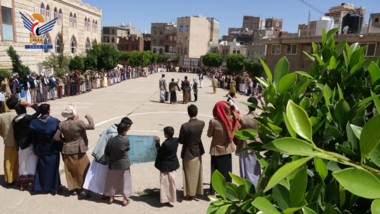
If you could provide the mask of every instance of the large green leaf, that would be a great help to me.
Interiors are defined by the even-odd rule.
[[[234,174],[230,172],[229,173],[229,174],[234,181],[239,185],[246,185],[246,184],[243,178],[241,178],[241,177]],[[247,190],[248,192],[248,189]]]
[[[256,77],[256,78],[266,89],[269,85],[269,83],[265,80],[262,78]]]
[[[371,212],[374,214],[379,214],[380,212],[380,199],[377,199],[373,201],[371,205]]]
[[[262,197],[257,197],[252,203],[253,207],[254,206],[261,211],[262,211],[263,214],[280,214],[280,212],[266,199]]]
[[[217,170],[213,173],[212,178],[212,185],[215,190],[218,194],[224,198],[225,198],[226,192],[226,181],[223,175]]]
[[[380,111],[380,99],[379,98],[375,98],[374,101],[375,105],[377,110]],[[376,95],[372,90],[371,92],[371,96],[375,96]]]
[[[379,129],[380,125],[380,115],[377,115],[369,120],[365,125],[363,128],[362,133],[360,139],[360,146],[361,154],[362,158],[363,158],[373,150],[379,144],[380,140],[380,133]]]
[[[253,103],[241,101],[242,102],[238,102],[240,103],[251,107],[257,109],[263,110],[260,106],[256,105]]]
[[[323,181],[325,180],[328,174],[328,172],[327,168],[325,164],[322,160],[323,159],[317,158],[316,157],[314,162],[315,168],[319,175]]]
[[[290,196],[289,191],[287,188],[282,185],[276,185],[273,189],[272,191],[272,195],[273,199],[281,210],[284,210],[289,208],[290,206],[291,208],[291,200]]]
[[[373,62],[372,61],[368,69],[368,70],[371,76],[371,83],[374,88],[375,83],[380,79],[380,70],[378,66],[378,65]]]
[[[234,132],[234,136],[237,138],[241,140],[249,140],[253,141],[255,140],[255,136],[258,134],[257,130],[253,129],[245,129],[243,130],[242,130]]]
[[[352,193],[360,197],[371,199],[375,199],[380,198],[380,181],[372,174],[368,171],[354,168],[349,168],[344,170],[333,173],[334,178],[346,189]]]
[[[231,205],[229,205],[231,204],[222,206],[217,210],[216,214],[225,214],[226,213],[228,209]]]
[[[240,185],[242,186],[238,186],[236,191],[238,195],[238,197],[241,201],[245,199],[247,194],[245,185]]]
[[[283,77],[289,73],[289,63],[285,56],[278,61],[278,62],[275,67],[274,74],[274,79],[273,83],[276,89],[277,88],[280,82],[280,81]]]
[[[342,41],[338,43],[335,47],[335,51],[338,53],[340,53],[343,49],[345,46],[347,42],[347,40],[342,40]]]
[[[260,58],[259,58],[262,65],[269,81],[271,83],[273,83],[272,74],[270,70],[264,61]]]
[[[335,116],[339,122],[345,125],[347,120],[346,116],[350,110],[350,106],[345,100],[341,99],[337,104],[335,108]]]
[[[302,207],[291,207],[293,208],[289,208],[283,211],[284,214],[292,214],[297,212],[297,211],[302,209]]]
[[[364,128],[360,127],[350,124],[352,125],[350,125],[356,137],[360,140],[361,133],[363,129]]]
[[[285,112],[283,112],[283,117],[288,131],[291,136],[291,137],[296,138],[297,136],[296,132],[294,130],[290,124]]]
[[[325,46],[327,38],[326,31],[325,27],[323,25],[322,28],[322,45]]]
[[[286,138],[281,138],[264,145],[263,148],[270,150],[288,154],[293,155],[310,156],[314,156],[319,154],[319,152],[314,150],[312,145],[302,140],[294,138],[284,137]]]
[[[312,157],[308,157],[297,160],[287,164],[283,166],[278,170],[275,173],[271,178],[268,183],[264,191],[265,193],[276,185],[283,179],[303,165],[307,162],[313,158],[313,155]]]
[[[227,199],[231,201],[239,201],[239,197],[237,191],[237,187],[230,184],[231,183],[227,183],[226,194],[225,194]],[[231,187],[233,186],[233,188]]]
[[[330,59],[330,70],[336,69],[338,65],[338,63],[334,56],[333,55]]]
[[[306,207],[305,207],[303,209],[302,207],[303,214],[318,214],[311,209]]]
[[[308,73],[303,71],[297,71],[295,72],[305,77],[312,79],[313,79],[315,78]]]
[[[297,105],[291,100],[290,99],[287,105],[287,117],[289,122],[293,129],[298,135],[307,140],[312,143],[312,128],[311,123],[307,114],[304,109]]]
[[[368,156],[373,163],[379,167],[380,167],[380,143]]]
[[[291,181],[290,184],[290,196],[292,204],[292,207],[298,207],[304,199],[307,185],[307,169],[305,166],[305,168],[298,172]]]
[[[291,73],[284,76],[279,80],[278,87],[278,92],[281,94],[287,91],[293,87],[297,79],[297,74],[295,73]]]

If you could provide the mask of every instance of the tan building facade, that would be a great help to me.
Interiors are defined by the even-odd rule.
[[[310,21],[309,24],[299,24],[298,26],[298,30],[299,34],[301,37],[308,36],[314,36],[316,35],[317,21]]]
[[[190,16],[186,17],[181,17],[177,18],[177,42],[176,46],[177,50],[177,53],[180,57],[180,65],[184,58],[199,58],[207,53],[210,39],[209,21],[206,17],[200,16]]]
[[[315,36],[313,37],[287,38],[261,39],[260,43],[267,46],[267,52],[265,62],[273,73],[275,67],[277,63],[281,58],[285,56],[288,60],[290,64],[290,72],[299,71],[304,71],[308,72],[312,63],[312,61],[302,52],[312,53],[312,42],[322,42],[322,36]],[[344,35],[335,35],[335,42],[338,43],[341,41],[346,40],[350,45],[357,42],[362,46],[367,45],[367,49],[364,55],[369,58],[376,57],[380,56],[380,34],[365,34],[361,37],[357,34],[346,34]]]
[[[64,53],[73,56],[77,54],[85,53],[85,50],[90,48],[93,41],[97,43],[101,42],[101,26],[102,10],[91,6],[78,0],[45,0],[41,1],[29,0],[0,0],[1,8],[0,14],[1,20],[5,20],[5,22],[0,22],[0,69],[12,69],[12,64],[6,52],[6,50],[11,44],[20,56],[23,64],[28,66],[33,71],[40,72],[43,68],[41,64],[49,54],[55,53],[60,49],[58,36],[62,29],[64,44]],[[43,39],[42,44],[47,45],[53,45],[53,49],[48,49],[44,50],[38,49],[25,49],[25,45],[30,45],[30,31],[25,28],[20,12],[31,15],[35,13],[41,14],[44,19],[44,23],[39,23],[40,27],[58,16],[58,20],[51,31],[43,35]]]

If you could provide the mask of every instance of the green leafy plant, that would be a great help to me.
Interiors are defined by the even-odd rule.
[[[202,57],[202,61],[205,66],[210,67],[220,67],[222,65],[223,59],[221,55],[216,53],[208,53]]]
[[[84,71],[85,66],[84,57],[80,56],[76,56],[70,61],[69,68],[71,70],[75,70]]]
[[[11,75],[8,69],[0,69],[0,77],[7,76],[9,80],[11,77]]]
[[[229,71],[233,71],[238,72],[242,71],[242,70],[244,66],[245,56],[241,54],[229,54],[226,56],[226,60],[227,68]]]
[[[229,209],[232,213],[301,213],[307,214],[326,213],[380,213],[380,131],[380,117],[379,113],[380,105],[380,62],[380,58],[366,59],[364,55],[366,48],[356,43],[349,46],[345,40],[336,44],[334,36],[338,29],[334,29],[326,33],[323,28],[322,44],[312,43],[313,54],[305,53],[313,62],[308,72],[300,71],[289,74],[289,61],[284,57],[278,62],[272,74],[265,62],[261,61],[268,80],[257,78],[266,88],[263,94],[265,101],[264,111],[256,120],[259,124],[257,132],[262,143],[256,142],[254,131],[249,136],[242,131],[234,133],[237,138],[253,141],[241,152],[251,149],[262,152],[256,153],[263,172],[256,189],[246,188],[251,184],[243,183],[239,176],[231,176],[236,184],[226,183],[223,177],[218,176],[217,171],[212,177],[213,185],[222,199],[213,197],[207,213],[223,213]],[[240,199],[229,195],[223,189],[231,187],[235,192],[245,190],[245,194],[239,192]],[[250,103],[242,103],[253,106]]]
[[[19,55],[17,53],[13,47],[14,46],[9,46],[9,47],[6,51],[12,62],[13,72],[14,73],[18,73],[20,82],[24,82],[26,79],[26,75],[30,74],[31,71],[30,70],[28,66],[23,65]]]

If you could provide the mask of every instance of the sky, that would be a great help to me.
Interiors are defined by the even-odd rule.
[[[177,17],[199,15],[201,14],[206,17],[214,17],[220,21],[220,37],[227,34],[229,27],[242,27],[243,15],[255,16],[259,16],[263,19],[272,17],[276,18],[283,19],[283,31],[287,31],[291,33],[296,33],[298,29],[298,24],[307,24],[309,9],[311,14],[311,21],[319,19],[322,15],[307,6],[299,0],[223,0],[81,0],[85,3],[88,3],[92,6],[102,9],[102,26],[111,26],[120,25],[122,21],[126,24],[131,23],[131,25],[142,32],[146,31],[150,34],[151,22],[176,22]],[[344,2],[353,4],[357,7],[364,6],[367,10],[365,20],[368,24],[370,13],[380,13],[380,0],[351,0],[347,1],[339,0],[305,0],[310,4],[322,11],[327,12],[331,7],[340,5]]]

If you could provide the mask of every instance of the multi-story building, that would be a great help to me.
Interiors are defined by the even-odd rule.
[[[303,37],[304,36],[314,36],[316,35],[317,21],[310,21],[309,24],[300,24],[298,25],[298,29],[299,35]]]
[[[260,17],[250,16],[244,16],[243,19],[243,30],[245,30],[245,29],[254,31],[257,30],[262,30],[264,27],[265,23]]]
[[[380,13],[372,13],[374,14],[370,14],[370,18],[368,28],[368,33],[380,33]]]
[[[130,52],[135,51],[135,50],[140,52],[144,51],[144,38],[135,34],[134,35],[130,35],[126,37],[118,37],[118,41],[117,48],[119,51]]]
[[[193,16],[181,17],[177,18],[177,43],[176,45],[177,53],[180,57],[180,61],[179,63],[181,66],[183,62],[185,62],[184,58],[195,58],[199,59],[201,56],[206,54],[209,50],[210,41],[214,41],[211,37],[211,33],[210,20],[216,20],[212,18],[208,18],[201,16]],[[218,26],[214,22],[214,27]]]
[[[165,40],[165,36],[164,32],[168,23],[152,23],[151,26],[151,51],[154,53],[160,54],[164,54],[165,50],[165,46],[164,42]]]
[[[5,50],[12,45],[21,58],[22,62],[26,65],[33,71],[39,72],[43,69],[42,63],[49,54],[59,52],[60,48],[59,34],[63,32],[64,53],[72,56],[78,54],[85,53],[86,49],[90,49],[93,42],[97,43],[101,41],[101,27],[102,10],[84,3],[79,0],[44,0],[40,1],[30,0],[1,0],[0,23],[0,69],[12,69],[12,63]],[[54,49],[25,49],[25,45],[30,45],[30,36],[31,32],[25,27],[20,12],[29,17],[27,14],[31,15],[37,13],[43,16],[44,22],[39,24],[40,28],[44,24],[56,18],[58,18],[52,30],[47,33],[42,35],[42,45],[52,45]]]
[[[144,41],[144,51],[150,51],[151,49],[151,34],[147,34],[145,31],[143,35]]]
[[[265,20],[265,28],[268,29],[273,30],[273,36],[275,37],[279,37],[280,32],[282,31],[283,19],[282,19],[269,18]]]
[[[220,25],[218,20],[214,18],[207,18],[209,22],[210,41],[209,43],[212,47],[212,45],[217,45],[219,42],[219,37]]]
[[[142,36],[139,30],[137,30],[133,27],[132,27],[130,23],[126,25],[125,26],[123,22],[120,26],[107,26],[103,27],[102,32],[102,43],[112,45],[113,48],[116,49],[122,50],[121,48],[128,44],[128,49],[129,51],[136,50],[135,46],[140,44],[144,40],[140,41],[139,41]],[[124,41],[123,42],[123,46],[119,46],[120,40]],[[138,51],[141,48],[137,48]]]
[[[267,52],[265,61],[271,71],[273,71],[277,63],[282,57],[286,56],[290,64],[290,71],[309,71],[312,62],[309,57],[302,52],[312,53],[312,42],[322,41],[322,36],[310,36],[308,37],[297,37],[262,39],[261,38],[260,43],[267,46]],[[380,34],[373,33],[369,34],[365,34],[361,35],[355,34],[349,34],[335,35],[335,42],[338,43],[346,39],[348,44],[352,44],[358,42],[362,46],[366,44],[367,48],[365,52],[365,56],[369,58],[376,57],[380,56],[380,48],[378,48],[380,44]]]
[[[325,16],[328,16],[333,18],[335,22],[335,23],[338,27],[342,22],[342,18],[348,13],[353,13],[362,14],[364,18],[366,13],[366,8],[362,6],[358,8],[353,5],[354,4],[347,3],[343,3],[339,6],[335,6],[330,8],[328,13],[325,14]]]

